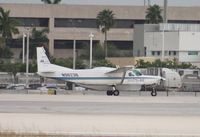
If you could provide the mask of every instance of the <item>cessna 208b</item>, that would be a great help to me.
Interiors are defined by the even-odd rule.
[[[118,91],[123,90],[140,90],[142,85],[155,85],[159,84],[162,79],[162,77],[158,76],[151,76],[143,75],[132,67],[127,66],[127,67],[118,68],[102,67],[98,67],[91,69],[78,69],[76,70],[60,66],[53,64],[51,64],[47,56],[43,47],[37,47],[37,56],[38,74],[43,77],[61,80],[63,80],[67,82],[71,82],[82,87],[89,88],[87,89],[102,90],[107,91],[107,95],[111,95],[118,96],[120,92]],[[155,90],[152,90],[152,95],[156,95],[157,94]]]

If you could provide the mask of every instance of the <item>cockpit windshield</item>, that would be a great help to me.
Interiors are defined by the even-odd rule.
[[[133,70],[129,73],[129,76],[141,76],[143,74],[138,70],[135,69]]]
[[[136,76],[141,76],[143,74],[138,70],[134,69],[133,72],[135,75]]]

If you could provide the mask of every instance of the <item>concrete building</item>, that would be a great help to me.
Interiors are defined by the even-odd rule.
[[[135,40],[134,55],[136,56],[140,56],[155,57],[165,60],[163,59],[175,58],[180,62],[189,62],[195,64],[196,64],[200,63],[200,24],[157,24],[159,25],[151,24],[147,24],[143,25],[136,25],[135,28]]]
[[[19,26],[20,34],[14,36],[14,39],[10,46],[13,50],[17,57],[21,51],[22,46],[22,42],[18,40],[21,35],[29,28],[35,27],[38,29],[49,28],[49,49],[51,54],[57,57],[67,57],[72,56],[73,39],[77,40],[77,44],[78,52],[80,53],[82,48],[86,45],[89,45],[89,35],[91,32],[95,35],[94,39],[94,43],[103,42],[104,40],[104,35],[100,31],[96,24],[96,17],[98,13],[104,9],[108,9],[112,10],[115,14],[116,19],[116,23],[114,27],[108,32],[108,42],[112,43],[118,47],[121,51],[125,51],[126,56],[133,56],[133,48],[136,44],[134,41],[134,28],[135,24],[145,24],[145,15],[146,7],[142,6],[116,6],[94,5],[74,5],[60,4],[56,5],[40,4],[2,4],[1,2],[0,6],[7,10],[11,11],[10,16],[17,19],[21,22],[21,25]],[[175,23],[194,23],[200,24],[200,7],[168,7],[168,22]]]

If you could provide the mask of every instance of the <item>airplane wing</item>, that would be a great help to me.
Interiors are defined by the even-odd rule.
[[[123,73],[127,71],[128,70],[130,70],[134,68],[133,66],[124,66],[126,67],[121,67],[111,71],[110,71],[105,74],[110,75],[119,73]]]
[[[132,69],[135,67],[131,66],[126,66],[124,67],[118,68],[114,70],[110,71],[106,73],[105,74],[109,76],[119,76],[119,74],[122,78],[120,84],[124,83],[123,82],[127,71]]]

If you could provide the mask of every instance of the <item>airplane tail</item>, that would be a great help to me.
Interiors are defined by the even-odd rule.
[[[47,72],[47,69],[50,68],[51,63],[50,62],[46,54],[46,52],[44,48],[42,47],[37,47],[37,60],[38,72]]]

